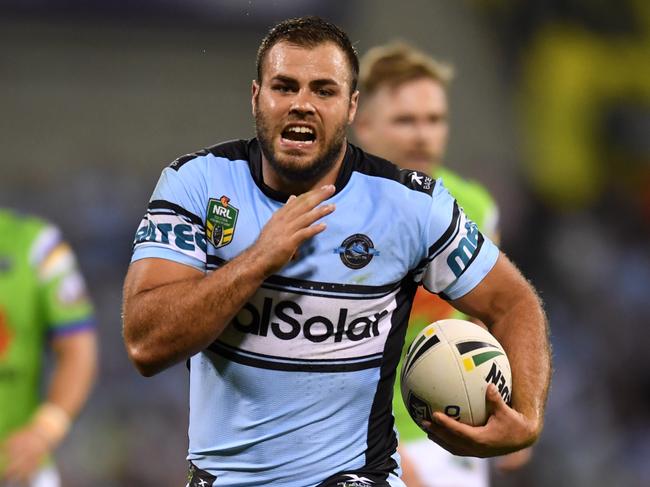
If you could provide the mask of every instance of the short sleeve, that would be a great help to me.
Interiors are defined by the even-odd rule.
[[[466,216],[462,209],[439,179],[432,195],[432,204],[425,238],[428,246],[427,257],[420,267],[423,271],[416,277],[421,278],[423,286],[429,291],[451,300],[459,298],[471,291],[488,273],[493,267],[499,255],[499,251],[495,244],[480,232],[477,225]]]
[[[44,322],[50,335],[62,335],[94,327],[94,317],[93,308],[87,292],[86,284],[77,264],[77,260],[71,247],[64,241],[60,232],[56,227],[48,224],[38,235],[30,248],[30,263],[36,271],[39,284],[39,293],[42,311],[44,315]]]
[[[164,169],[150,200],[145,214],[135,235],[132,262],[144,258],[153,257],[165,259],[194,267],[205,272],[207,245],[204,218],[207,189],[205,184],[204,161],[199,157],[179,166],[173,165]]]

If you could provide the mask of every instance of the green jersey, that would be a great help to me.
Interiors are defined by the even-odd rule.
[[[77,268],[76,260],[70,248],[62,239],[59,230],[39,219],[0,209],[0,442],[14,430],[28,423],[40,402],[40,391],[44,353],[47,340],[53,336],[76,332],[92,326],[92,308],[86,293],[84,282]]]
[[[479,183],[465,180],[446,168],[440,168],[435,171],[434,176],[441,179],[445,186],[456,199],[465,212],[467,216],[477,224],[482,232],[493,240],[498,241],[497,227],[498,223],[498,207],[487,191]],[[405,344],[402,354],[402,360],[409,345],[421,330],[433,321],[453,317],[463,317],[446,302],[420,287],[417,292],[410,315]],[[393,411],[396,426],[401,441],[410,441],[427,437],[411,418],[403,402],[400,390],[400,376],[398,372],[395,384],[393,402]],[[401,363],[397,371],[401,370]]]

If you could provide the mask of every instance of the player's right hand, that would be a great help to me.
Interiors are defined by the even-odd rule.
[[[291,196],[285,205],[274,213],[262,230],[254,246],[255,254],[265,276],[270,276],[278,271],[283,267],[293,258],[301,244],[326,229],[326,223],[317,221],[336,210],[334,204],[321,204],[335,193],[335,186],[330,184],[314,189],[299,196]]]

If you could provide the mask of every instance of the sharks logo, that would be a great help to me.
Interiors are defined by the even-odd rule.
[[[375,249],[372,241],[368,236],[361,234],[354,234],[345,239],[340,246],[334,249],[334,253],[339,254],[342,262],[348,267],[355,270],[365,267],[371,261],[374,256],[379,255],[379,251]]]

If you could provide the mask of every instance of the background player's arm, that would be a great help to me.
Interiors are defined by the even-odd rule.
[[[72,420],[85,404],[95,378],[97,365],[96,339],[94,330],[88,329],[71,334],[55,337],[51,342],[55,357],[55,362],[46,400],[36,412],[31,422],[8,437],[3,446],[3,452],[7,459],[4,477],[10,481],[26,481],[40,466],[44,458],[55,449],[64,437]]]
[[[47,396],[47,402],[57,406],[67,413],[70,418],[76,417],[86,401],[94,382],[97,370],[97,350],[96,335],[93,329],[88,329],[74,333],[56,336],[52,339],[51,346],[55,356],[55,362]]]
[[[123,325],[124,338],[129,356],[143,375],[152,375],[175,363],[186,359],[204,349],[213,342],[265,279],[286,265],[303,242],[324,230],[325,224],[315,222],[335,210],[333,205],[318,205],[334,193],[334,186],[328,185],[289,200],[285,206],[276,212],[264,228],[255,244],[224,266],[207,275],[196,269],[166,260],[153,258],[142,259],[131,264],[124,284]]]
[[[488,389],[487,399],[493,412],[485,427],[473,427],[462,424],[440,413],[434,414],[434,423],[430,424],[431,438],[454,454],[485,457],[508,453],[531,445],[538,437],[542,429],[545,404],[550,380],[550,351],[546,318],[539,299],[533,289],[511,262],[501,253],[494,267],[473,290],[453,302],[454,306],[467,314],[480,318],[500,342],[506,351],[511,365],[513,381],[512,408],[507,406],[492,384]]]
[[[401,478],[408,487],[426,487],[416,470],[415,462],[403,447],[398,446],[398,452],[400,456],[402,472]]]

